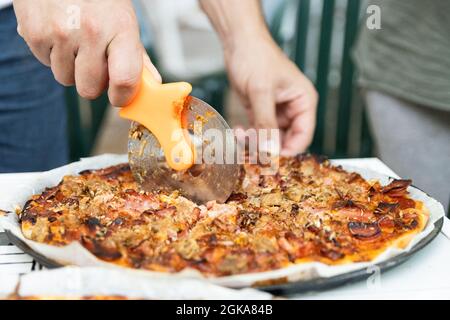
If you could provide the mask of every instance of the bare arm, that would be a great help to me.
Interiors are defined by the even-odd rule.
[[[255,128],[279,128],[282,132],[282,154],[292,155],[306,150],[312,140],[315,126],[316,108],[318,98],[314,86],[284,54],[272,39],[265,23],[259,0],[200,0],[202,8],[209,17],[223,44],[227,68],[232,85],[240,95],[242,100],[249,111],[250,121]]]
[[[270,38],[262,12],[259,0],[200,0],[202,8],[209,18],[214,27],[218,33],[224,45],[225,49],[230,49],[235,46],[240,44],[240,42],[245,42],[249,37],[264,36]]]

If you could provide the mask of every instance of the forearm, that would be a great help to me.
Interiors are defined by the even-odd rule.
[[[259,0],[200,0],[201,7],[208,16],[210,20],[220,37],[225,49],[231,49],[239,43],[260,37],[265,37],[270,39],[270,35],[266,26]]]

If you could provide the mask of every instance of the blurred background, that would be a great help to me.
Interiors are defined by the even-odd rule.
[[[359,22],[365,14],[365,0],[262,0],[267,23],[275,39],[288,55],[306,74],[315,83],[320,95],[317,129],[311,151],[333,157],[365,157],[373,155],[372,145],[365,117],[363,104],[354,83],[354,67],[351,60],[351,49],[357,34]],[[194,88],[193,95],[205,100],[222,113],[226,118],[231,126],[246,125],[246,116],[236,96],[228,86],[220,43],[207,18],[200,9],[196,0],[135,0],[135,6],[141,23],[142,37],[151,58],[163,76],[164,82],[185,81],[192,83]],[[94,154],[126,152],[127,134],[129,123],[118,117],[118,110],[109,106],[106,95],[92,102],[80,99],[72,87],[67,92],[70,114],[71,160]]]

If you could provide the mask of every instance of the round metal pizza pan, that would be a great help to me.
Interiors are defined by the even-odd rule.
[[[357,270],[335,276],[326,278],[318,278],[302,281],[290,282],[273,285],[257,287],[257,288],[271,293],[277,295],[286,295],[325,290],[346,284],[366,279],[372,275],[368,273],[366,268]],[[381,272],[387,271],[405,262],[417,252],[422,249],[434,239],[440,232],[443,225],[444,217],[434,223],[434,229],[424,238],[409,251],[393,257],[385,261],[375,264]],[[20,239],[7,230],[6,233],[11,242],[25,252],[33,257],[38,263],[47,268],[55,268],[62,267],[62,265],[36,252]]]
[[[330,277],[321,277],[305,280],[286,282],[271,285],[257,286],[255,288],[280,296],[285,296],[295,294],[328,290],[344,285],[367,279],[373,274],[366,268],[360,269]],[[405,262],[416,253],[425,247],[435,239],[441,231],[444,223],[444,216],[435,222],[433,230],[425,237],[415,245],[407,252],[402,253],[384,261],[371,265],[378,267],[381,273],[388,271],[395,267],[400,265]],[[35,259],[38,263],[47,268],[51,269],[63,267],[65,266],[50,259],[32,249],[24,242],[9,231],[10,230],[4,230],[11,243],[15,245]],[[410,186],[421,191],[431,198],[433,198],[417,186],[412,185]]]

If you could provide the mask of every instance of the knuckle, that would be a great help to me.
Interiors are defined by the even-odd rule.
[[[63,75],[52,67],[52,71],[54,75],[55,80],[59,83],[64,86],[68,86],[72,85],[72,84],[67,76]]]
[[[263,118],[261,119],[256,119],[255,121],[255,125],[259,128],[276,128],[276,123],[275,119],[271,119]]]
[[[84,29],[86,34],[89,39],[96,40],[100,38],[102,30],[98,22],[97,22],[92,19],[88,19],[90,20],[86,20],[84,24]]]
[[[93,100],[99,97],[101,93],[100,90],[96,89],[97,88],[92,88],[78,87],[77,90],[79,95],[84,98],[89,100]]]
[[[42,46],[45,42],[46,41],[44,35],[40,33],[36,32],[28,32],[30,33],[24,32],[24,37],[28,43],[32,46],[39,47],[37,46]]]
[[[69,40],[70,35],[68,30],[62,26],[58,24],[55,24],[53,27],[53,35],[52,35],[55,40],[59,42],[65,42]]]
[[[74,80],[72,78],[68,77],[56,77],[55,75],[55,79],[62,85],[68,87],[74,85]]]
[[[122,89],[130,89],[134,87],[139,81],[139,77],[137,76],[127,75],[129,76],[116,77],[118,78],[111,79],[112,85],[117,88]]]
[[[262,83],[252,83],[251,85],[250,83],[249,89],[250,93],[256,94],[260,94],[269,92],[270,89],[266,84]]]
[[[123,30],[122,28],[131,28],[136,27],[137,29],[137,20],[135,15],[133,11],[129,10],[125,11],[121,14],[118,20],[118,26]]]
[[[121,98],[117,97],[113,94],[110,93],[108,96],[110,102],[112,106],[121,106],[125,104],[122,100]]]

